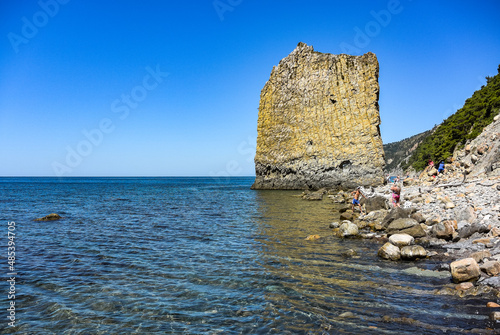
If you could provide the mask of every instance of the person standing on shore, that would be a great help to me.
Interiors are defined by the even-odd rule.
[[[361,214],[363,214],[363,211],[361,205],[359,201],[359,197],[360,195],[363,196],[366,200],[366,198],[364,195],[361,191],[359,185],[352,193],[351,191],[351,195],[353,195],[352,208],[353,213],[354,211],[354,206],[358,204]]]
[[[444,173],[444,161],[441,161],[438,168],[438,174],[440,174]]]
[[[399,186],[395,184],[389,189],[393,192],[392,195],[392,202],[395,208],[396,207],[400,207],[399,200],[400,202],[400,196],[401,190]]]

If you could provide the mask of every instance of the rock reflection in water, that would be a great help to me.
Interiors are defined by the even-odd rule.
[[[382,261],[376,257],[377,243],[369,240],[351,239],[340,239],[333,236],[328,224],[339,218],[330,201],[313,202],[301,200],[296,191],[258,191],[257,199],[262,220],[257,238],[261,244],[260,256],[262,265],[277,283],[266,287],[266,298],[270,303],[267,314],[275,320],[273,327],[290,330],[291,323],[296,329],[318,331],[329,330],[333,333],[383,333],[418,332],[425,328],[427,333],[446,331],[451,332],[471,328],[475,322],[483,329],[485,315],[476,315],[469,304],[467,311],[461,308],[462,302],[454,297],[437,297],[433,292],[447,284],[449,279],[447,274],[415,269],[415,263],[399,263]],[[322,238],[312,241],[305,240],[310,234],[317,234]],[[471,300],[467,303],[476,306],[478,300]]]

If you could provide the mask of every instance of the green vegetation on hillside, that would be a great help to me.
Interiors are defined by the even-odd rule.
[[[414,151],[423,140],[432,133],[434,129],[427,131],[399,141],[386,144],[383,145],[385,156],[386,165],[385,169],[388,173],[396,169],[401,168],[408,160]]]
[[[498,68],[498,74],[492,77],[486,77],[487,81],[487,85],[474,93],[471,98],[467,99],[463,107],[440,124],[432,135],[425,138],[415,151],[407,163],[402,167],[405,169],[411,166],[418,171],[424,169],[429,159],[435,162],[446,159],[452,156],[455,149],[463,146],[467,140],[471,140],[478,136],[486,126],[491,123],[500,110],[500,65]]]

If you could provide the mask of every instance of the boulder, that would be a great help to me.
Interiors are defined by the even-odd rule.
[[[481,270],[490,276],[497,276],[499,273],[500,275],[500,262],[496,261],[488,261],[483,264],[480,267]]]
[[[389,242],[398,247],[408,246],[414,243],[414,239],[411,235],[405,234],[395,234],[391,236],[390,235]]]
[[[315,201],[322,200],[324,195],[327,191],[325,189],[321,189],[313,192],[306,191],[302,196],[302,198],[306,200],[310,200]]]
[[[404,229],[398,232],[401,234],[407,234],[415,238],[417,238],[426,237],[427,235],[425,231],[420,224],[418,224],[414,226],[409,228]]]
[[[44,217],[35,219],[34,221],[52,221],[62,219],[60,218],[62,217],[55,213],[53,213]]]
[[[386,228],[394,221],[398,219],[404,218],[408,218],[410,215],[410,211],[402,208],[400,207],[394,207],[396,208],[392,208],[389,212],[384,218],[382,222],[382,226]]]
[[[481,224],[476,223],[469,226],[467,226],[461,229],[458,233],[460,238],[467,238],[471,236],[475,233],[480,233],[480,234],[489,232],[490,229],[486,226]]]
[[[343,195],[328,195],[328,199],[329,198],[335,203],[345,203],[345,197],[344,199]]]
[[[342,237],[349,237],[356,236],[359,234],[359,230],[356,224],[355,224],[351,222],[344,222],[339,228],[339,235]]]
[[[454,223],[452,220],[447,220],[437,224],[432,227],[432,233],[435,237],[447,240],[451,240],[453,237],[453,233],[455,232],[455,228]],[[456,225],[456,220],[455,223]]]
[[[424,223],[426,222],[426,218],[419,212],[417,212],[413,214],[412,213],[411,218],[415,220],[419,223]]]
[[[385,197],[381,196],[375,196],[373,197],[368,197],[367,199],[363,198],[360,201],[361,205],[364,205],[366,210],[368,213],[374,211],[384,209],[382,210],[386,210],[389,209],[387,200]]]
[[[338,228],[340,227],[340,223],[338,222],[334,222],[330,223],[329,227],[332,229]]]
[[[340,214],[340,220],[353,220],[354,216],[352,210],[348,210]]]
[[[427,256],[427,252],[422,246],[418,245],[411,245],[409,246],[405,246],[401,248],[401,258],[407,260],[414,260],[420,258],[424,258]]]
[[[438,215],[434,215],[431,217],[427,218],[425,222],[427,226],[432,226],[441,222],[441,217]]]
[[[458,260],[451,263],[450,266],[452,277],[454,282],[458,283],[473,280],[477,280],[480,276],[480,269],[476,261],[472,258],[466,258],[464,259]]]
[[[392,235],[392,234],[396,234],[408,228],[414,227],[415,226],[419,224],[416,220],[406,217],[408,218],[400,218],[395,220],[389,224],[386,230],[387,234]]]
[[[378,256],[382,258],[395,261],[400,259],[401,255],[400,248],[394,245],[389,242],[386,242],[378,251]]]
[[[484,258],[491,257],[491,253],[489,251],[485,250],[481,251],[475,252],[470,255],[471,258],[474,258],[477,263],[478,263],[482,262]]]
[[[385,210],[375,210],[377,211],[372,211],[363,217],[363,221],[364,220],[368,222],[375,222],[373,221],[381,222],[387,214],[387,211]]]
[[[459,207],[455,208],[454,212],[454,216],[458,222],[463,221],[465,221],[469,223],[472,223],[476,220],[477,216],[474,210],[471,206],[467,206],[466,208],[461,208]]]

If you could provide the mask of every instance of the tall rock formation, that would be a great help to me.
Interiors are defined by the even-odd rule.
[[[255,156],[256,178],[253,189],[315,189],[323,187],[338,188],[349,188],[359,185],[377,185],[383,183],[384,155],[379,127],[380,121],[378,104],[379,92],[378,77],[379,67],[377,59],[373,53],[357,56],[325,54],[314,51],[313,47],[300,42],[294,51],[273,68],[269,81],[265,85],[261,92],[258,121],[257,151]]]

